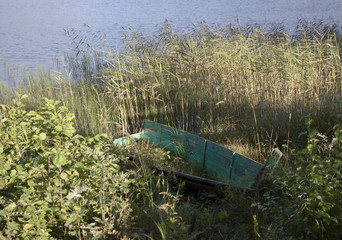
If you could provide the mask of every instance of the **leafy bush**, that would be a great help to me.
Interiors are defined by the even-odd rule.
[[[92,138],[86,138],[75,134],[75,129],[73,123],[74,115],[70,113],[66,107],[58,106],[59,102],[45,99],[45,104],[34,111],[26,111],[22,102],[26,95],[17,94],[19,98],[10,106],[1,105],[0,114],[0,238],[15,239],[62,239],[75,238],[82,239],[88,236],[94,239],[100,238],[124,236],[128,225],[132,218],[130,213],[131,209],[128,198],[130,189],[135,189],[128,187],[132,184],[131,171],[120,171],[119,160],[107,142],[106,135],[98,135]]]
[[[26,111],[23,101],[28,95],[21,95],[17,93],[18,99],[14,100],[12,105],[0,105],[0,239],[119,239],[131,237],[147,237],[151,234],[164,239],[183,239],[187,237],[187,227],[174,209],[180,195],[171,193],[167,182],[162,175],[156,176],[151,169],[145,168],[142,157],[139,163],[127,160],[123,151],[115,148],[106,135],[102,134],[90,138],[81,136],[76,133],[74,126],[74,115],[65,107],[59,105],[59,101],[50,100],[45,98],[45,104],[34,111]]]
[[[334,137],[330,140],[311,127],[313,121],[306,119],[307,132],[300,134],[307,136],[307,146],[299,151],[295,150],[292,152],[294,160],[292,165],[287,167],[283,166],[278,168],[271,181],[271,190],[264,193],[264,201],[259,206],[268,219],[272,219],[271,225],[268,229],[268,234],[272,233],[275,239],[341,239],[342,235],[342,145],[342,127],[338,126],[334,126]]]

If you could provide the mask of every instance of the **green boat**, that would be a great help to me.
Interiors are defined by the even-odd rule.
[[[218,181],[214,181],[178,172],[183,178],[188,178],[197,181],[208,182],[214,185],[217,183],[225,184],[229,183],[239,188],[250,189],[255,187],[265,176],[265,172],[271,173],[283,154],[276,148],[269,157],[264,165],[258,162],[241,155],[231,150],[211,141],[190,133],[155,122],[144,120],[144,126],[141,132],[117,139],[114,142],[115,145],[131,144],[133,141],[142,140],[154,145],[158,146],[176,153],[182,153],[188,163],[199,165]]]

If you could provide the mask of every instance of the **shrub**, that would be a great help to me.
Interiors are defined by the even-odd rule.
[[[292,152],[294,160],[292,166],[278,168],[271,181],[271,191],[264,193],[264,201],[259,206],[269,219],[272,219],[272,233],[275,239],[341,239],[342,235],[342,176],[341,172],[342,164],[342,127],[338,126],[334,126],[334,137],[330,140],[311,127],[312,121],[306,118],[307,131],[301,135],[307,136],[307,146],[300,150],[295,150]]]
[[[73,122],[74,116],[65,106],[59,106],[59,101],[45,99],[45,104],[34,111],[25,111],[22,101],[26,96],[17,93],[18,97],[10,106],[1,105],[0,110],[0,228],[0,238],[15,239],[62,239],[75,238],[82,239],[88,236],[93,238],[118,237],[124,236],[128,224],[131,219],[128,194],[132,183],[131,172],[120,169],[119,160],[108,143],[105,135],[98,135],[92,138],[86,138],[76,134]]]

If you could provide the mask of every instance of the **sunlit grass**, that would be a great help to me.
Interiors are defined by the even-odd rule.
[[[235,27],[231,26],[219,28],[201,24],[181,33],[174,33],[170,25],[166,24],[150,38],[134,32],[127,33],[125,40],[125,47],[119,51],[101,47],[100,53],[93,54],[88,51],[79,51],[84,48],[77,45],[78,53],[68,57],[69,68],[65,74],[60,73],[52,77],[49,73],[40,73],[36,76],[30,75],[17,87],[21,92],[29,94],[28,105],[37,105],[43,96],[48,98],[59,99],[76,114],[76,125],[80,132],[90,135],[105,131],[111,138],[138,131],[144,118],[182,128],[183,130],[195,132],[224,144],[230,139],[231,143],[245,142],[257,147],[259,161],[264,157],[271,144],[289,144],[291,139],[302,129],[301,116],[305,113],[310,115],[322,132],[341,121],[342,91],[341,35],[334,29],[321,27],[322,33],[307,26],[307,31],[297,32],[294,37],[281,30],[273,31],[255,27]],[[256,155],[252,149],[245,155]],[[4,101],[5,93],[0,99]],[[76,76],[78,81],[71,79]]]

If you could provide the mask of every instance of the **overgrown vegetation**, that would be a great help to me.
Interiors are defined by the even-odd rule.
[[[263,29],[257,26],[215,27],[201,24],[181,33],[175,33],[168,23],[150,38],[131,31],[126,35],[124,48],[119,51],[112,50],[105,43],[93,50],[84,46],[93,45],[87,38],[75,40],[75,51],[67,59],[66,73],[30,75],[15,88],[22,94],[12,104],[13,94],[6,86],[0,86],[0,101],[2,105],[0,115],[0,220],[1,238],[56,239],[136,238],[179,239],[340,239],[342,234],[341,186],[342,136],[341,127],[342,117],[341,36],[336,26],[327,26],[321,23],[311,26],[302,21],[297,32],[291,36],[281,28]],[[261,190],[252,193],[229,187],[221,197],[211,193],[191,193],[179,182],[171,184],[163,174],[157,174],[147,167],[148,160],[164,161],[170,158],[170,153],[137,145],[129,152],[116,149],[110,144],[113,138],[138,131],[144,118],[196,133],[262,162],[274,145],[281,147],[285,157]],[[125,157],[132,153],[138,161],[130,161]]]
[[[290,37],[282,28],[264,29],[257,26],[236,27],[232,25],[222,28],[200,24],[181,33],[174,33],[170,24],[166,25],[150,37],[130,31],[125,38],[125,47],[120,50],[113,50],[96,35],[96,43],[91,42],[92,37],[76,32],[69,32],[75,43],[74,50],[67,59],[65,73],[52,76],[48,73],[41,73],[37,76],[27,76],[25,81],[17,86],[17,90],[30,96],[26,104],[34,107],[43,97],[59,100],[76,114],[76,127],[80,132],[90,136],[105,132],[111,137],[118,137],[130,132],[136,132],[145,118],[200,134],[217,142],[234,146],[236,141],[241,144],[258,146],[258,153],[253,153],[253,158],[263,161],[274,140],[279,146],[283,144],[289,145],[298,132],[304,131],[303,126],[299,120],[303,113],[310,113],[320,131],[330,135],[332,127],[341,120],[341,36],[336,26],[325,26],[320,23],[311,26],[304,22],[298,27],[298,31]],[[5,90],[1,101],[7,101]],[[71,79],[78,78],[76,82]]]
[[[246,239],[259,238],[276,239],[280,238],[299,239],[339,239],[342,233],[341,217],[342,209],[341,183],[342,147],[342,130],[340,126],[334,126],[335,135],[331,141],[311,127],[312,121],[307,119],[307,133],[301,134],[308,139],[307,147],[301,150],[293,150],[294,161],[287,167],[278,168],[261,192],[247,192],[231,187],[219,196],[213,193],[188,193],[182,182],[172,186],[163,174],[156,174],[146,166],[152,153],[155,161],[162,161],[170,157],[168,152],[158,151],[139,146],[134,149],[136,161],[128,161],[122,149],[115,149],[104,134],[89,138],[77,135],[73,123],[74,115],[56,101],[45,99],[45,105],[27,112],[21,102],[27,95],[18,95],[20,100],[15,100],[12,106],[1,105],[0,123],[0,221],[1,237],[9,239],[23,238],[36,239],[126,239],[130,238],[183,239]]]
[[[166,230],[173,228],[178,231],[173,234],[182,234],[178,228],[179,222],[174,206],[177,197],[167,191],[165,182],[158,182],[161,178],[155,178],[148,169],[139,164],[133,167],[131,162],[127,162],[127,158],[119,158],[114,147],[108,141],[105,135],[98,135],[92,138],[86,138],[76,134],[73,124],[74,115],[56,101],[46,99],[46,104],[36,110],[28,111],[24,110],[22,102],[15,100],[13,106],[1,105],[0,120],[0,169],[1,173],[0,188],[0,220],[1,238],[14,239],[20,238],[27,239],[109,239],[126,238],[134,235],[134,230],[144,227],[153,233],[161,223]],[[20,100],[24,99],[27,95],[19,95]],[[172,236],[172,232],[167,235]]]
[[[300,150],[293,149],[292,153],[293,157],[293,161],[289,167],[278,168],[272,179],[268,191],[264,192],[262,203],[258,205],[265,217],[272,219],[269,224],[268,237],[272,239],[278,238],[285,239],[339,239],[342,235],[342,196],[341,192],[342,182],[342,129],[341,125],[337,125],[333,128],[334,132],[333,139],[321,134],[317,130],[312,128],[312,120],[305,118],[307,129],[301,136],[307,138],[307,146]]]

